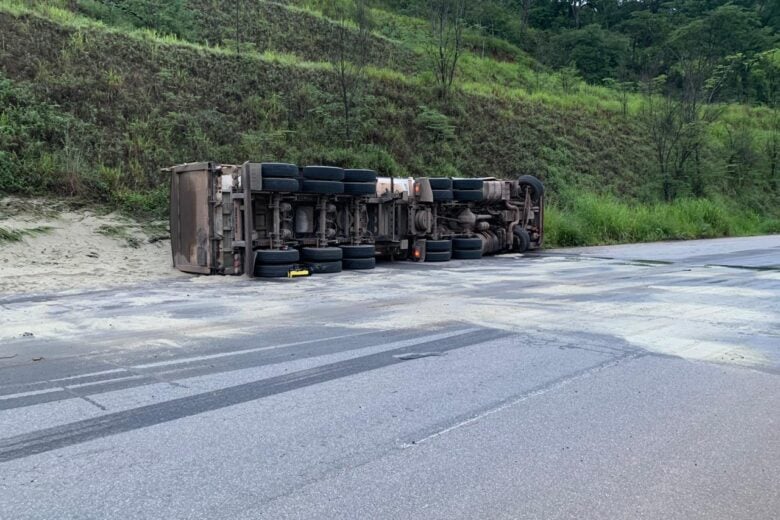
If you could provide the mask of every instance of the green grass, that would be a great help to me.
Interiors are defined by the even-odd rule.
[[[777,136],[777,110],[732,104],[721,106],[722,118],[708,130],[700,164],[707,182],[706,199],[684,199],[661,205],[650,140],[637,117],[644,98],[636,94],[627,95],[625,115],[618,90],[577,81],[564,91],[560,74],[540,66],[521,50],[506,42],[489,41],[483,57],[477,45],[485,36],[470,29],[467,39],[474,50],[464,53],[450,104],[437,98],[425,49],[427,21],[375,9],[376,27],[352,142],[343,141],[336,77],[324,51],[332,22],[322,15],[315,0],[297,0],[293,6],[275,2],[256,2],[257,16],[246,16],[246,39],[237,53],[230,4],[224,0],[190,0],[196,25],[176,36],[106,15],[95,1],[92,10],[72,12],[67,0],[0,0],[0,29],[6,36],[0,54],[0,192],[81,196],[138,217],[164,218],[168,202],[167,179],[158,169],[185,161],[210,160],[228,163],[250,159],[372,168],[387,176],[499,176],[536,175],[546,183],[552,204],[547,215],[549,245],[577,245],[748,234],[778,230],[780,180],[771,179],[767,147]],[[732,168],[734,136],[740,136],[742,168]]]
[[[546,247],[564,247],[658,241],[663,240],[678,240],[780,233],[780,220],[762,217],[755,213],[736,207],[724,200],[712,199],[681,199],[671,203],[656,203],[646,204],[621,202],[613,197],[588,194],[581,194],[565,207],[549,206],[545,212]]]
[[[3,227],[0,227],[0,243],[7,242],[18,242],[29,236],[34,236],[47,233],[53,228],[46,226],[37,227],[26,229],[11,229]]]

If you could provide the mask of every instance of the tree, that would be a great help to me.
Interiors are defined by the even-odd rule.
[[[328,55],[337,77],[342,118],[344,140],[348,143],[352,142],[355,111],[355,106],[365,79],[365,67],[367,63],[370,44],[372,21],[368,0],[324,0],[323,12],[332,20],[330,44]],[[356,30],[350,27],[349,23],[354,23]]]
[[[597,82],[607,77],[615,77],[618,68],[627,58],[628,40],[623,36],[603,29],[594,23],[582,29],[566,31],[553,38],[552,44],[558,57],[558,65],[562,65],[561,61],[574,62],[586,81]]]
[[[532,4],[532,0],[521,0],[521,30],[523,33],[527,32],[529,24],[531,6]]]
[[[463,50],[463,33],[465,22],[465,14],[466,0],[428,0],[429,4],[430,31],[429,52],[432,62],[437,85],[440,97],[445,100],[449,99],[459,59]]]
[[[628,106],[631,93],[636,92],[636,87],[635,83],[628,81],[619,81],[613,78],[606,78],[602,81],[606,87],[610,88],[618,93],[621,105],[621,112],[624,118],[628,116]]]
[[[777,109],[773,109],[772,120],[772,129],[765,145],[765,153],[768,165],[767,172],[768,183],[775,192],[780,194],[780,114]]]
[[[575,28],[580,28],[581,22],[581,13],[584,7],[588,4],[588,0],[567,0]]]
[[[684,95],[692,105],[704,101],[711,101],[722,85],[727,75],[721,74],[717,82],[713,84],[713,78],[719,65],[728,65],[725,60],[729,55],[743,61],[765,46],[769,40],[766,31],[760,28],[760,21],[755,13],[728,3],[683,26],[672,33],[668,42],[668,48],[675,61],[673,71]],[[698,98],[706,89],[710,98],[703,100]]]
[[[719,117],[721,109],[699,103],[702,93],[676,95],[662,90],[667,81],[665,75],[654,79],[651,87],[646,89],[646,95],[640,110],[640,120],[647,130],[654,153],[661,181],[663,197],[667,202],[675,199],[681,192],[688,190],[694,195],[699,196],[703,195],[705,186],[700,165],[700,152],[704,144],[708,126]],[[693,170],[689,168],[692,160]]]

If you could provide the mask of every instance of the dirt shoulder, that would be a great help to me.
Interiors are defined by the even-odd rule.
[[[171,265],[170,243],[166,221],[142,223],[115,213],[103,213],[98,209],[86,207],[81,208],[70,201],[7,197],[0,200],[0,295],[27,293],[45,293],[113,287],[181,276]]]

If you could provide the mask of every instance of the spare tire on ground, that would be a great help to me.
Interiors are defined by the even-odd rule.
[[[308,166],[303,169],[302,175],[304,179],[308,179],[326,181],[343,181],[345,173],[342,168],[326,166]]]

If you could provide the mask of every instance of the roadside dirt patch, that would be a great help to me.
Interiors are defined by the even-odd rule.
[[[110,287],[180,276],[171,266],[170,245],[166,223],[159,222],[143,224],[115,213],[101,214],[93,209],[80,208],[63,201],[40,199],[9,198],[0,199],[0,228],[5,238],[0,240],[0,295],[24,293],[47,293]]]

